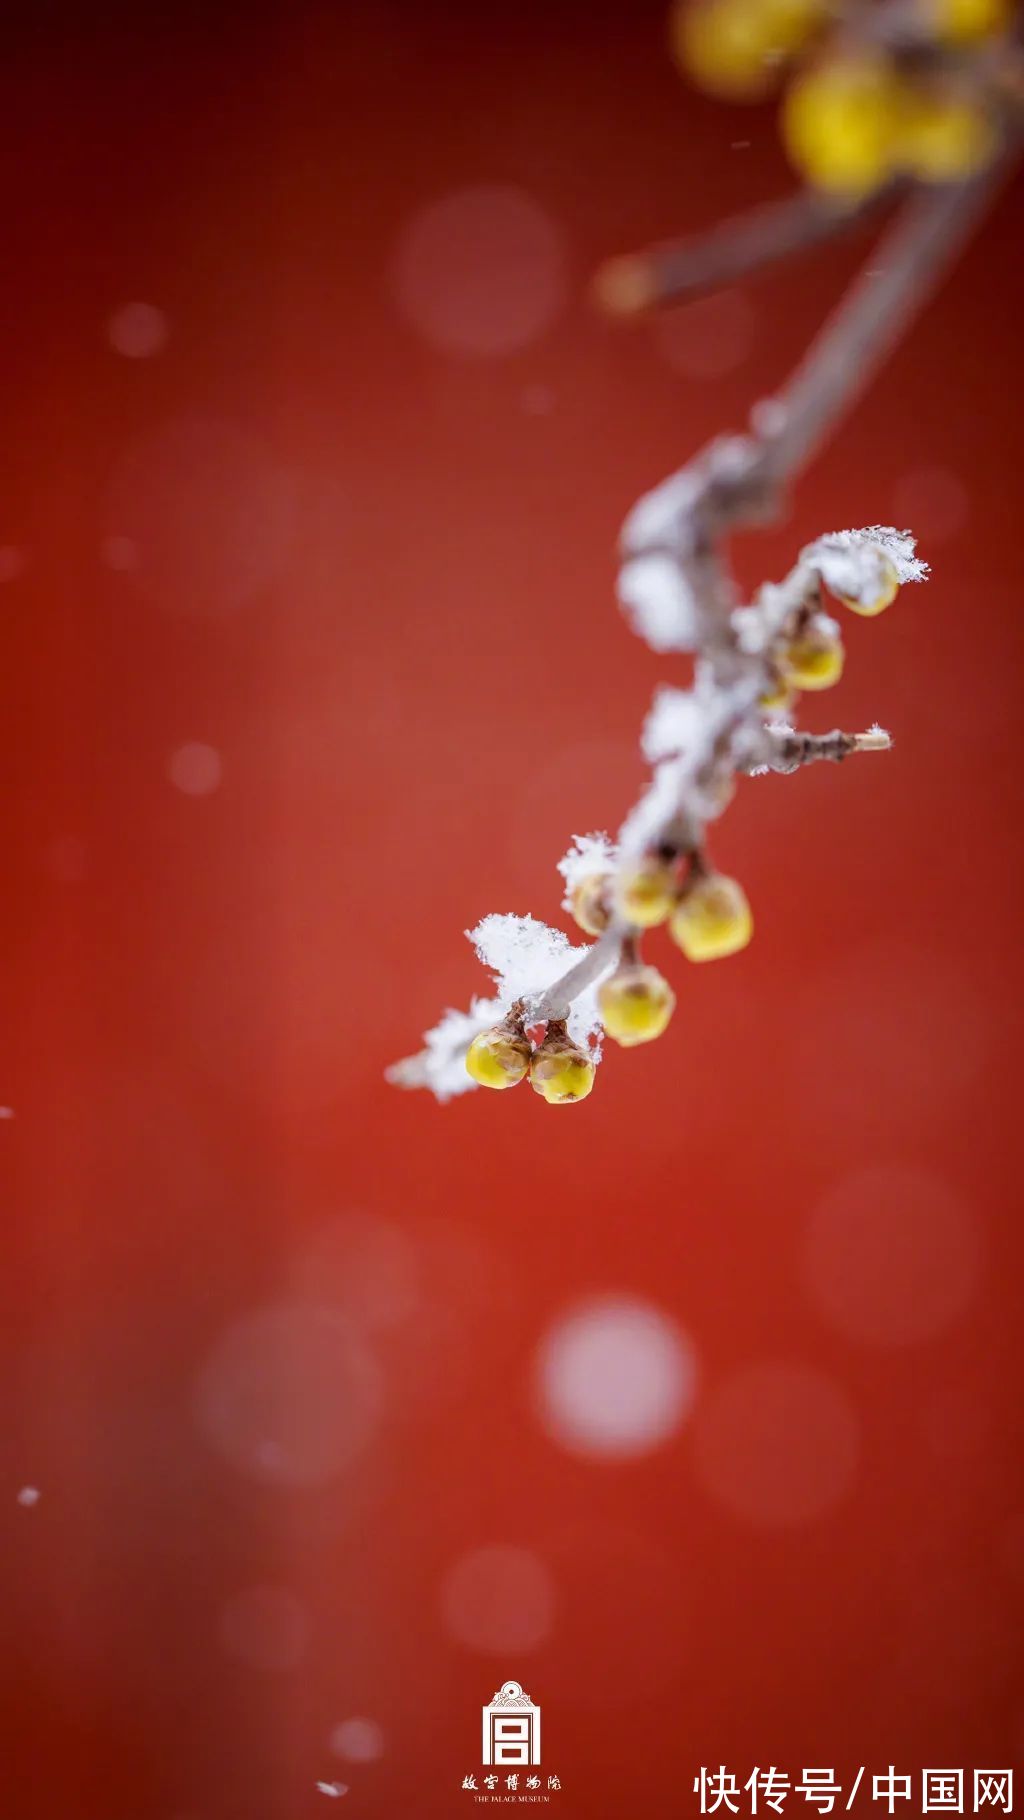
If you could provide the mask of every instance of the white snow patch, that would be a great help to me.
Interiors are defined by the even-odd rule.
[[[622,527],[621,546],[626,553],[633,553],[655,543],[672,543],[677,541],[700,495],[701,483],[690,465],[677,471],[641,497],[631,510]]]
[[[566,890],[561,907],[569,910],[573,891],[584,879],[608,874],[616,868],[617,850],[605,832],[581,836],[575,836],[572,844],[557,866],[565,882]]]
[[[425,1033],[423,1050],[392,1065],[386,1072],[386,1077],[392,1084],[407,1088],[429,1088],[441,1102],[476,1089],[476,1085],[465,1069],[465,1054],[475,1036],[498,1021],[503,1009],[500,1000],[474,998],[468,1013],[449,1008],[434,1027]]]
[[[678,755],[692,747],[700,736],[705,707],[696,691],[664,686],[657,690],[642,730],[641,747],[647,762],[654,765],[667,758]]]
[[[916,543],[911,533],[890,527],[872,526],[863,529],[837,532],[819,538],[801,554],[814,565],[831,591],[848,599],[871,602],[883,591],[886,579],[883,557],[892,563],[901,584],[925,580],[929,574],[928,565],[915,555]]]
[[[692,588],[678,560],[666,552],[635,555],[623,564],[618,577],[618,597],[634,629],[653,650],[660,652],[685,652],[694,650],[700,634],[696,603]]]
[[[467,934],[483,964],[494,974],[502,1008],[506,1011],[516,1000],[536,998],[588,955],[589,947],[575,947],[564,933],[528,915],[490,914]],[[577,1043],[587,1046],[591,1037],[599,1040],[602,1027],[596,999],[596,982],[574,1000],[568,1020],[569,1033]]]

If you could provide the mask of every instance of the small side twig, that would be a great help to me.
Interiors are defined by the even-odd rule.
[[[856,201],[842,202],[805,189],[720,223],[706,234],[657,245],[641,253],[626,255],[607,261],[596,274],[593,287],[596,301],[610,316],[636,316],[657,307],[670,305],[734,282],[752,272],[804,253],[885,212],[901,186],[891,185]]]
[[[851,733],[836,729],[826,734],[816,735],[784,727],[769,727],[766,731],[766,741],[758,762],[747,767],[752,775],[764,772],[789,774],[809,764],[820,761],[839,762],[856,753],[881,752],[891,750],[891,736],[882,728],[873,728],[863,733]]]

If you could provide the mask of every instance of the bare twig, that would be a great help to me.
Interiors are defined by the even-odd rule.
[[[817,735],[796,731],[788,727],[769,727],[759,763],[748,768],[754,772],[766,771],[789,774],[808,764],[820,761],[840,762],[852,754],[888,751],[891,747],[891,736],[881,728],[874,728],[862,733],[849,733],[836,729],[826,734]]]
[[[638,254],[612,259],[599,269],[594,282],[594,294],[599,305],[612,316],[631,316],[728,285],[756,270],[800,254],[841,235],[865,221],[877,218],[892,201],[901,186],[893,185],[849,204],[829,199],[809,190],[801,190],[722,223],[706,234],[666,243]]]
[[[816,337],[791,379],[773,403],[754,417],[754,425],[763,448],[757,466],[776,489],[786,482],[807,460],[872,379],[893,346],[926,303],[988,207],[1011,160],[1007,158],[969,181],[921,191],[910,199],[844,299]]]

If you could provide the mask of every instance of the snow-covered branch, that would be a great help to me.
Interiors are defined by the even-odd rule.
[[[676,1001],[671,984],[640,957],[642,935],[662,923],[689,960],[701,962],[735,953],[749,942],[754,920],[742,886],[717,872],[709,853],[709,829],[730,803],[739,779],[760,772],[791,773],[809,763],[889,750],[885,731],[806,733],[793,722],[799,696],[837,683],[845,661],[841,633],[830,604],[872,618],[927,572],[909,533],[881,526],[829,534],[805,546],[787,577],[742,602],[725,554],[729,533],[780,513],[787,485],[858,395],[933,289],[984,209],[1000,172],[995,160],[978,174],[928,187],[913,185],[882,243],[779,394],[755,407],[746,434],[721,437],[637,502],[623,526],[618,594],[629,623],[656,653],[693,656],[691,686],[658,689],[640,739],[652,776],[613,840],[602,834],[577,838],[559,865],[566,887],[563,905],[590,941],[582,945],[529,916],[488,916],[468,934],[494,985],[467,1013],[449,1011],[426,1037],[423,1050],[389,1070],[395,1084],[429,1088],[443,1100],[479,1084],[503,1089],[525,1079],[550,1103],[572,1103],[590,1094],[604,1035],[629,1048],[662,1033]],[[651,297],[711,282],[836,232],[889,198],[885,191],[845,208],[808,198],[711,238],[703,266],[694,251],[665,253]]]
[[[468,1013],[449,1011],[426,1037],[423,1051],[392,1068],[388,1078],[402,1087],[429,1087],[442,1100],[479,1085],[515,1084],[539,1057],[579,1090],[544,1095],[568,1102],[588,1093],[606,1030],[628,1044],[645,1037],[617,1027],[608,982],[633,983],[632,1012],[649,1010],[660,976],[639,961],[641,931],[667,920],[679,945],[695,960],[732,952],[748,940],[752,920],[740,886],[716,873],[708,855],[708,828],[730,802],[738,776],[761,771],[792,772],[813,761],[886,750],[891,742],[882,729],[816,735],[797,731],[778,716],[791,710],[798,691],[818,689],[837,679],[843,659],[839,628],[822,606],[825,586],[853,611],[872,616],[890,602],[901,584],[925,578],[909,534],[878,526],[819,538],[802,552],[789,577],[763,587],[750,605],[732,605],[732,587],[723,567],[701,573],[673,620],[665,609],[662,571],[642,571],[630,604],[654,648],[696,651],[692,686],[659,688],[642,730],[641,744],[652,778],[613,841],[603,834],[578,837],[559,864],[566,890],[563,905],[594,940],[582,946],[532,916],[490,915],[467,934],[494,981],[493,995],[476,1000]],[[683,474],[640,502],[627,522],[623,538],[626,573],[654,547],[680,578],[690,570],[694,545],[692,501],[706,509],[705,469]],[[483,1082],[468,1073],[465,1058],[478,1043],[484,1045]],[[650,573],[656,598],[649,603],[643,591]]]

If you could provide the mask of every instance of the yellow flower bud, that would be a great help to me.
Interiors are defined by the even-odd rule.
[[[822,690],[832,686],[840,679],[844,664],[844,648],[838,636],[810,629],[790,642],[783,650],[781,660],[786,679],[791,686],[806,691]]]
[[[534,1052],[530,1065],[530,1077],[532,1088],[550,1104],[572,1103],[587,1097],[592,1090],[596,1070],[593,1060],[568,1037],[564,1022],[551,1022],[544,1039]]]
[[[718,874],[699,877],[677,906],[670,923],[670,932],[686,956],[694,962],[729,956],[749,944],[753,930],[752,913],[745,893],[737,880]]]
[[[772,88],[784,59],[801,49],[827,14],[826,0],[677,0],[670,16],[670,41],[674,58],[681,69],[707,91],[734,99],[757,98]]]
[[[616,882],[616,901],[621,916],[636,927],[648,928],[666,921],[679,894],[675,863],[651,854],[635,865],[627,868],[620,873]]]
[[[993,119],[981,98],[947,90],[918,90],[908,97],[902,116],[895,154],[901,167],[919,180],[930,183],[944,183],[962,180],[984,168],[992,160],[998,145],[998,136]]]
[[[506,1020],[478,1035],[471,1044],[466,1054],[466,1069],[470,1076],[478,1085],[499,1090],[514,1086],[524,1078],[530,1065],[531,1047],[520,1026]]]
[[[781,678],[758,698],[758,704],[765,712],[776,713],[787,712],[794,704],[794,692]]]
[[[875,190],[893,174],[902,88],[883,60],[844,58],[816,66],[792,83],[783,102],[781,125],[786,149],[795,168],[815,187],[852,199]]]
[[[897,569],[889,556],[881,549],[877,553],[881,578],[880,592],[871,599],[861,599],[839,594],[837,598],[852,611],[864,617],[875,617],[892,603],[899,590],[899,579]]]
[[[923,8],[930,29],[941,42],[952,44],[970,43],[1002,32],[1010,23],[1012,16],[1012,0],[924,0]]]
[[[572,889],[570,895],[570,912],[578,926],[589,935],[597,937],[608,927],[611,917],[608,901],[610,878],[607,873],[591,873],[582,877]]]
[[[632,1047],[653,1040],[662,1034],[670,1021],[676,1002],[671,986],[654,967],[628,963],[621,966],[599,987],[598,1002],[606,1033],[623,1047]]]

